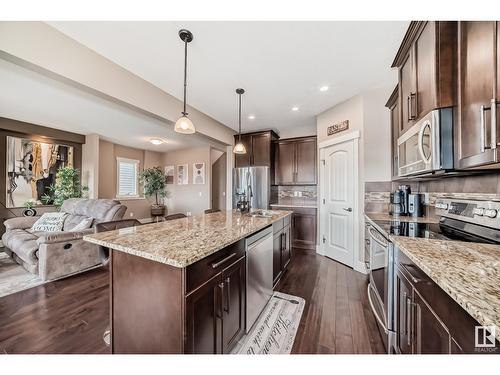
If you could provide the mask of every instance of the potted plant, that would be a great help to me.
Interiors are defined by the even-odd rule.
[[[27,217],[36,216],[36,211],[33,207],[35,206],[36,202],[34,199],[27,200],[24,204],[25,209],[22,211],[22,215]]]
[[[166,187],[166,176],[163,170],[159,167],[146,168],[139,176],[139,182],[143,185],[144,189],[144,194],[148,197],[155,196],[155,204],[152,205],[151,210],[151,214],[153,217],[164,216],[165,214],[165,205],[160,202],[159,198],[163,198],[167,196]]]
[[[48,194],[45,194],[41,199],[44,204],[52,204],[58,207],[62,205],[64,201],[70,198],[81,198],[88,191],[88,187],[82,186],[80,181],[79,170],[72,167],[63,167],[58,170],[56,174],[56,180],[55,185],[50,185]]]

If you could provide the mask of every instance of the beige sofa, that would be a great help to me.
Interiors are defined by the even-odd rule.
[[[68,199],[62,204],[61,211],[67,213],[62,232],[36,232],[29,230],[39,217],[21,217],[9,219],[4,222],[6,230],[2,237],[2,241],[5,247],[4,251],[31,273],[38,274],[42,280],[52,280],[76,273],[99,264],[100,259],[98,246],[82,240],[83,236],[94,232],[94,228],[97,223],[120,220],[125,213],[127,207],[114,200],[104,199]],[[74,232],[69,231],[87,217],[93,218],[91,228],[82,231]]]

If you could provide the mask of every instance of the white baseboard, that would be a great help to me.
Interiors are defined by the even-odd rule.
[[[325,255],[323,249],[324,248],[320,245],[316,245],[316,250],[317,254],[325,256],[323,255]]]
[[[359,261],[357,262],[356,262],[354,266],[354,270],[361,273],[366,274],[368,273],[368,271],[364,262]]]

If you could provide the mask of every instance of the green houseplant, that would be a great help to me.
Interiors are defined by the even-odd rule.
[[[152,205],[151,212],[151,216],[164,216],[165,212],[165,206],[161,204],[159,198],[163,198],[167,196],[166,187],[166,176],[163,170],[159,167],[154,167],[150,168],[146,168],[139,176],[139,182],[143,185],[144,189],[144,194],[148,197],[155,196],[155,204]]]
[[[56,174],[56,180],[55,185],[50,185],[48,194],[45,194],[41,199],[44,204],[52,204],[58,207],[62,205],[64,201],[70,198],[81,198],[88,189],[88,187],[81,185],[79,170],[72,167],[65,167],[59,169]]]

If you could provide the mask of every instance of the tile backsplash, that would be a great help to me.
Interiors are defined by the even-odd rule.
[[[272,186],[271,191],[271,202],[284,205],[299,205],[316,206],[317,202],[317,186]]]
[[[426,216],[433,215],[434,206],[436,199],[443,198],[489,200],[500,201],[500,172],[496,172],[487,174],[459,177],[449,177],[426,181],[417,181],[413,180],[399,181],[365,182],[365,212],[387,212],[390,199],[390,192],[396,190],[399,185],[410,185],[412,192],[429,193],[429,206],[426,207]]]

